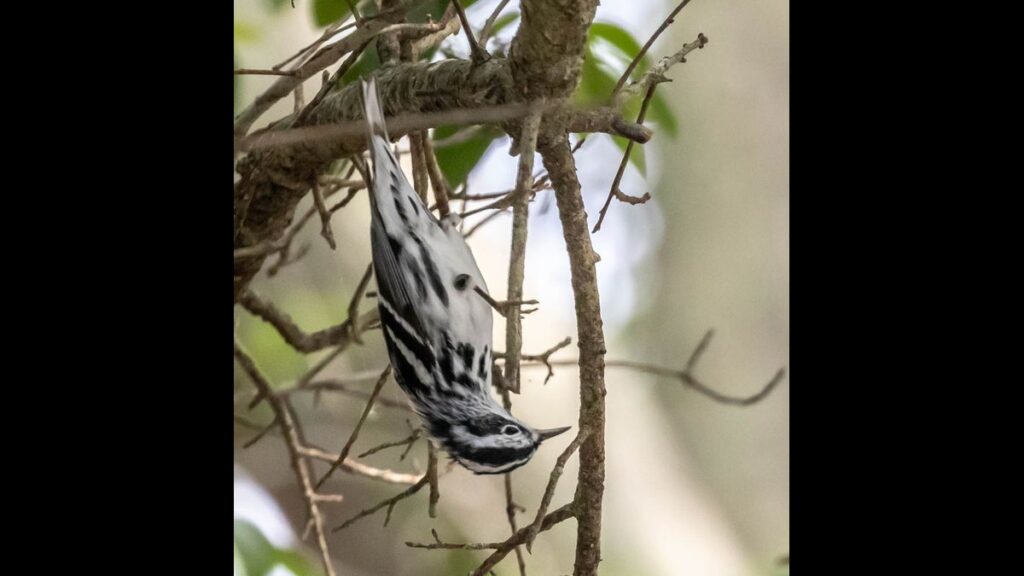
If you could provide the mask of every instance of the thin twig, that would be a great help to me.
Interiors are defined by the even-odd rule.
[[[485,47],[490,36],[495,22],[510,0],[502,0],[499,3],[485,22],[480,34],[479,43]]]
[[[424,136],[421,141],[425,164],[434,195],[435,202],[441,217],[444,218],[449,214],[449,208],[448,199],[451,193],[449,185],[441,170],[430,138]]]
[[[280,390],[277,395],[289,395],[301,392],[332,392],[363,399],[369,399],[369,393],[362,390],[355,390],[350,388],[353,382],[341,379],[325,379],[323,380],[312,381],[301,387],[292,387]],[[407,401],[388,399],[390,398],[379,397],[376,402],[377,405],[409,412],[414,411],[409,406]]]
[[[234,75],[263,75],[286,76],[294,76],[296,72],[292,71],[269,70],[261,69],[234,69]]]
[[[312,184],[312,189],[314,201],[317,210],[320,215],[321,223],[321,236],[325,239],[332,250],[336,250],[336,243],[330,223],[331,213],[327,208],[320,185],[316,180]]]
[[[359,458],[363,458],[389,448],[401,446],[406,446],[413,443],[421,437],[422,433],[421,429],[417,429],[408,437],[401,440],[391,442],[387,442],[374,447],[358,455]]]
[[[500,314],[506,318],[511,308],[515,306],[528,305],[536,305],[540,302],[534,299],[528,300],[502,301],[500,302],[495,300],[485,291],[478,286],[474,286],[473,289],[479,295]],[[520,314],[528,314],[536,311],[536,309],[527,310],[521,311]]]
[[[341,468],[345,472],[381,481],[387,483],[409,485],[414,484],[423,478],[423,474],[410,474],[374,467],[360,462],[350,457],[342,463]],[[337,460],[337,454],[310,447],[303,447],[302,452],[303,456],[332,464]]]
[[[414,189],[419,197],[425,202],[427,202],[428,185],[428,180],[426,161],[424,154],[423,145],[424,140],[428,138],[425,131],[418,131],[409,133],[410,149],[413,172],[413,179]]]
[[[289,94],[299,84],[328,67],[346,54],[379,34],[394,28],[385,21],[374,21],[363,27],[356,30],[350,35],[318,52],[306,62],[294,70],[292,75],[282,76],[237,116],[234,122],[234,134],[236,139],[243,138],[253,123],[275,103]]]
[[[430,529],[435,542],[427,544],[411,542],[406,542],[407,547],[427,549],[452,549],[475,550],[481,550],[496,549],[500,547],[503,543],[465,543],[461,544],[451,543],[446,543],[441,541],[435,529]]]
[[[512,206],[517,197],[515,189],[501,193],[495,193],[482,195],[478,195],[475,199],[484,199],[487,197],[497,197],[497,200],[484,206],[465,211],[460,214],[460,217],[464,219],[470,216],[489,210],[504,210]],[[536,176],[533,181],[530,192],[535,193],[542,190],[550,189],[550,184],[545,172]]]
[[[356,343],[362,345],[363,343],[357,326],[358,322],[354,321],[359,318],[359,306],[364,296],[365,292],[373,273],[373,265],[371,261],[368,265],[351,299],[347,310],[350,329],[350,338]]]
[[[525,259],[528,228],[530,191],[533,183],[533,168],[537,137],[541,116],[537,110],[524,120],[519,141],[520,153],[515,192],[513,198],[513,216],[508,281],[507,302],[514,302],[522,299],[525,268]],[[522,331],[519,305],[511,304],[504,315],[506,319],[506,359],[504,370],[507,386],[514,392],[518,394],[520,390],[519,358],[522,346]]]
[[[482,219],[463,234],[463,238],[468,238],[485,225],[491,222],[500,216],[507,213],[506,210],[497,210]]]
[[[428,484],[428,479],[425,474],[421,479],[404,491],[369,508],[361,511],[338,526],[332,528],[331,532],[337,532],[350,526],[359,520],[376,512],[381,509],[387,507],[387,513],[385,522],[385,526],[388,524],[392,510],[398,502],[413,495]]]
[[[322,561],[327,576],[335,576],[326,539],[322,517],[318,504],[322,495],[317,494],[311,483],[311,475],[307,463],[302,457],[300,448],[303,444],[297,423],[286,400],[274,396],[270,384],[257,368],[251,358],[235,340],[234,353],[239,363],[248,374],[261,395],[267,398],[283,433],[289,453],[292,467],[303,493],[308,514],[313,524]]]
[[[429,517],[436,518],[436,506],[440,496],[438,486],[437,459],[436,449],[432,441],[428,441],[428,466],[426,474],[428,478],[430,489],[429,495],[428,512]]]
[[[352,51],[331,77],[325,70],[324,75],[325,79],[317,93],[307,106],[303,108],[296,118],[293,126],[300,126],[305,125],[309,116],[320,104],[327,95],[333,90],[348,71],[354,65],[370,43],[370,39],[352,50]]]
[[[391,365],[389,364],[382,372],[375,385],[369,399],[366,404],[363,412],[347,441],[336,460],[318,482],[315,487],[319,488],[346,459],[353,445],[356,440],[363,425],[366,420],[381,389],[391,373]]]
[[[527,551],[532,553],[532,544],[543,522],[555,490],[558,481],[570,456],[576,451],[589,433],[589,429],[584,429],[579,432],[576,437],[557,458],[551,473],[534,521],[527,529],[527,534],[525,540]]]
[[[677,52],[662,59],[643,74],[640,78],[617,93],[613,100],[614,106],[618,107],[628,97],[642,92],[653,85],[672,81],[665,76],[669,68],[678,63],[686,62],[685,56],[695,50],[702,49],[710,41],[703,33],[699,33],[697,39],[690,43],[686,44]]]
[[[709,330],[691,354],[684,369],[680,370],[646,363],[623,360],[609,360],[605,362],[605,366],[611,368],[624,368],[675,379],[680,381],[687,386],[717,402],[728,405],[747,406],[755,404],[767,397],[781,382],[785,375],[785,368],[780,368],[769,381],[762,388],[752,395],[740,397],[726,395],[716,391],[703,383],[693,374],[697,362],[710,343],[713,331]],[[570,366],[578,364],[576,360],[556,360],[545,363],[550,370],[550,366]],[[499,357],[499,353],[495,353],[495,357]]]
[[[486,61],[490,58],[489,54],[478,43],[473,33],[465,13],[459,1],[460,0],[451,0],[458,14],[462,27],[466,34],[470,45],[472,62],[476,65],[480,64]]]
[[[641,204],[647,202],[651,197],[649,192],[645,192],[643,196],[639,197],[630,196],[622,192],[619,187],[634,146],[634,141],[628,141],[621,161],[605,202],[599,213],[599,218],[591,233],[595,233],[600,230],[602,224],[613,197],[630,204]],[[637,123],[643,123],[649,105],[653,98],[657,84],[651,84],[642,103],[637,119]]]
[[[656,40],[674,21],[675,17],[691,0],[682,0],[678,6],[672,11],[659,27],[649,38],[620,77],[615,86],[612,92],[612,98],[614,98],[622,88],[630,75]]]
[[[239,303],[251,313],[272,325],[287,343],[299,352],[310,353],[332,346],[347,347],[351,342],[353,332],[362,333],[379,319],[376,307],[361,316],[354,323],[351,317],[341,324],[311,333],[304,333],[288,315],[280,311],[272,303],[264,301],[252,291],[248,290],[239,296]]]
[[[549,349],[539,354],[520,354],[520,360],[527,362],[539,362],[547,367],[548,373],[544,381],[545,386],[554,375],[553,364],[550,360],[550,356],[559,350],[569,345],[572,341],[571,337],[567,337]],[[503,352],[494,352],[494,358],[498,359],[507,357],[507,353]],[[574,365],[576,361],[572,361]]]
[[[528,528],[522,528],[504,542],[473,572],[471,576],[484,576],[514,548],[524,542],[528,532]],[[558,523],[572,517],[576,517],[575,507],[571,502],[548,514],[543,521],[539,531],[546,531]]]
[[[511,531],[513,536],[518,530],[516,519],[517,506],[514,500],[512,482],[512,472],[506,472],[504,480],[504,484],[506,503],[506,515]],[[497,366],[492,366],[492,373],[496,375],[494,382],[500,382],[500,392],[502,399],[504,408],[511,414],[512,410],[511,393],[505,383],[504,377]],[[519,570],[520,576],[526,576],[525,558],[521,546],[516,545],[514,549]]]

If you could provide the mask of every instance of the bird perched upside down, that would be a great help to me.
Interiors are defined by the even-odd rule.
[[[535,430],[513,418],[491,395],[492,317],[491,305],[473,290],[477,286],[486,292],[486,286],[471,251],[458,228],[459,218],[454,213],[438,220],[408,182],[389,144],[375,78],[363,83],[363,101],[373,168],[371,188],[371,240],[374,269],[377,276],[379,312],[386,345],[398,384],[408,395],[431,436],[460,464],[478,474],[506,473],[528,462],[543,441],[569,429]]]

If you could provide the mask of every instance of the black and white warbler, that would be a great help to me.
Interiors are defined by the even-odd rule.
[[[458,228],[459,216],[453,213],[440,220],[434,216],[409,183],[391,149],[375,79],[363,83],[363,101],[373,168],[371,183],[371,241],[374,268],[378,285],[378,307],[385,341],[398,385],[407,393],[430,435],[460,464],[478,474],[506,473],[528,462],[543,441],[569,429],[535,430],[513,418],[491,395],[492,315],[490,304],[474,291],[476,285],[486,292],[486,285],[471,251]]]

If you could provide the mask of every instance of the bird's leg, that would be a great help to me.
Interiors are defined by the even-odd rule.
[[[525,300],[499,301],[494,300],[490,295],[478,286],[474,286],[473,289],[478,294],[494,308],[498,313],[507,318],[508,313],[510,308],[514,306],[531,305],[536,305],[540,302],[536,300]],[[538,310],[536,308],[525,310],[520,310],[521,315],[529,314]]]

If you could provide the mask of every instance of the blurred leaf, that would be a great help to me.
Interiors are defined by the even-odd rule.
[[[634,144],[629,160],[645,178],[646,176],[646,164],[644,148],[642,145]],[[611,136],[617,147],[624,153],[629,141],[623,137],[615,136]],[[640,194],[630,194],[633,195],[642,195]]]
[[[259,319],[246,314],[240,316],[238,331],[239,338],[273,386],[296,378],[303,374],[308,367],[307,357],[301,354],[288,345],[273,326]],[[288,309],[293,315],[295,310]]]
[[[259,30],[246,22],[234,21],[234,42],[254,42],[258,40],[260,36]]]
[[[520,18],[520,12],[511,12],[502,15],[496,19],[493,25],[491,33],[492,38],[496,36],[502,30],[514,22],[518,21]]]
[[[234,524],[235,550],[235,575],[240,574],[244,576],[266,576],[276,565],[282,565],[291,571],[297,576],[311,576],[315,574],[314,565],[299,551],[275,548],[253,523],[240,519],[235,519]]]
[[[585,56],[580,84],[574,96],[575,103],[581,106],[606,104],[617,79],[609,71],[606,65],[601,64],[588,46]]]
[[[293,0],[264,0],[266,5],[274,12],[279,11],[286,6],[291,6]]]
[[[254,524],[245,520],[235,519],[234,524],[234,539],[236,549],[243,562],[246,573],[250,576],[264,576],[275,564],[274,558],[276,550]]]
[[[376,42],[372,42],[363,52],[352,67],[346,73],[342,79],[344,85],[358,80],[380,67],[380,59],[376,47]]]
[[[609,51],[621,60],[623,70],[640,51],[641,46],[629,32],[614,24],[598,22],[591,25],[589,41],[592,45],[596,39],[603,41],[613,49]],[[610,63],[602,61],[600,57],[601,52],[591,50],[588,46],[587,59],[595,59],[589,70],[586,61],[584,65],[584,81],[589,81],[587,100],[579,103],[598,104],[605,103],[620,75],[612,72]],[[657,91],[648,109],[647,120],[657,124],[658,128],[669,136],[674,137],[678,134],[678,123],[662,94]],[[642,93],[628,99],[623,108],[623,116],[636,119],[643,97]],[[651,66],[652,60],[649,54],[645,54],[632,74],[633,79]],[[605,91],[605,84],[609,84]],[[591,77],[587,78],[588,71]]]
[[[678,132],[678,123],[672,111],[666,102],[660,88],[655,94],[650,104],[646,118],[656,123],[661,131],[673,137],[677,136]]]
[[[346,16],[350,13],[350,9],[347,0],[313,0],[311,5],[313,13],[314,24],[321,27],[326,26]]]
[[[248,576],[248,575],[243,558],[236,542],[234,545],[234,563],[233,576]]]
[[[587,41],[591,42],[596,38],[601,38],[617,49],[618,54],[623,60],[625,68],[641,50],[641,46],[629,32],[618,26],[610,23],[597,22],[592,24],[589,32],[590,36]],[[634,74],[647,69],[651,64],[651,57],[646,53],[635,70]]]
[[[473,137],[463,142],[444,147],[436,147],[435,151],[439,165],[449,184],[453,188],[464,182],[471,170],[475,167],[497,135],[494,131],[482,130]],[[434,141],[442,140],[456,133],[464,127],[443,126],[436,129],[433,136]]]

